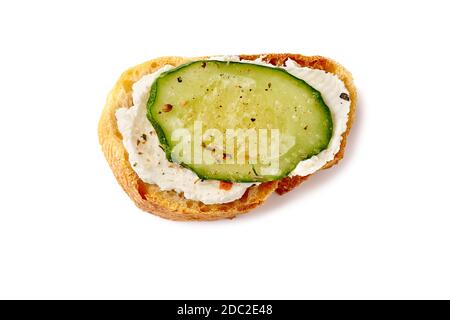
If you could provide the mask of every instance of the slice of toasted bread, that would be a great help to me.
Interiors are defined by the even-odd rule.
[[[167,64],[177,66],[188,61],[202,59],[200,58],[162,57],[144,63],[129,69],[123,73],[108,96],[100,120],[98,130],[99,140],[106,158],[118,182],[138,207],[145,211],[173,220],[213,220],[233,217],[247,212],[261,204],[275,191],[280,194],[288,192],[304,181],[308,177],[291,177],[285,178],[280,181],[268,182],[249,188],[242,198],[229,203],[222,204],[206,205],[201,202],[187,199],[181,194],[171,191],[161,191],[157,185],[144,183],[133,170],[128,160],[128,155],[122,143],[122,137],[118,129],[115,113],[118,108],[132,106],[132,85],[146,74],[152,73]],[[274,65],[282,65],[289,58],[295,61],[300,65],[322,70],[336,74],[345,84],[350,94],[351,102],[349,118],[346,131],[342,136],[341,148],[333,160],[327,163],[323,168],[329,168],[343,158],[346,140],[355,115],[356,99],[356,93],[351,74],[340,65],[332,60],[318,56],[309,57],[296,54],[265,54],[263,60]],[[254,60],[262,55],[240,55],[241,59]]]

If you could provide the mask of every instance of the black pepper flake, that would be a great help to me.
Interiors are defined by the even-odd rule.
[[[257,120],[255,118],[251,118],[252,123],[253,122]]]
[[[219,108],[222,108],[224,106],[220,105],[219,104]]]
[[[206,67],[206,62],[202,62],[201,67],[204,68]]]
[[[241,98],[242,98],[242,96],[238,97]]]
[[[308,129],[308,125],[307,125],[302,129],[307,130]]]
[[[271,88],[271,84],[272,85],[269,81],[268,86],[268,88]]]
[[[344,100],[349,101],[350,99],[348,94],[343,92],[344,93],[341,93],[339,97]]]
[[[143,153],[142,152],[138,152],[138,155],[142,155]]]
[[[164,151],[165,153],[165,149],[160,145],[158,145],[160,149]]]
[[[177,80],[180,84],[182,82],[182,78],[180,75],[177,79]]]
[[[147,136],[144,132],[141,136],[141,137],[144,141],[145,143],[147,140]]]
[[[212,147],[208,145],[205,144],[207,143],[202,142],[202,147],[209,151],[214,152],[216,151],[216,148]]]
[[[267,87],[265,90],[266,91],[268,91]]]
[[[137,162],[136,161],[133,165],[133,167],[136,167],[137,166]]]

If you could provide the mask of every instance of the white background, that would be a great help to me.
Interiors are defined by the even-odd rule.
[[[0,5],[0,78],[1,103],[0,212],[0,298],[396,298],[450,298],[449,116],[450,52],[448,45],[449,19],[445,1],[378,1],[370,3],[363,1],[181,1],[157,1],[2,1]],[[336,59],[353,72],[359,95],[357,119],[350,136],[345,160],[337,167],[317,174],[302,186],[284,197],[273,196],[266,205],[245,216],[230,221],[186,223],[168,221],[138,210],[116,182],[100,150],[97,139],[97,123],[107,94],[123,70],[146,60],[164,55],[190,55],[286,52],[323,55]]]

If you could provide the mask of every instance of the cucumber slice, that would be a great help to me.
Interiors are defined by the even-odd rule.
[[[200,178],[234,182],[260,182],[278,180],[288,175],[300,161],[310,158],[327,148],[332,135],[333,124],[329,108],[325,104],[320,93],[305,82],[293,76],[283,69],[247,63],[204,60],[187,63],[161,74],[153,83],[147,105],[147,116],[156,131],[162,147],[165,151],[169,161],[176,162],[194,171]]]

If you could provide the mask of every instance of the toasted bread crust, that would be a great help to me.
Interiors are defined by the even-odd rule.
[[[280,181],[268,182],[249,188],[242,198],[229,203],[222,204],[206,205],[201,202],[187,199],[181,194],[171,191],[161,191],[157,185],[144,183],[133,170],[128,160],[128,155],[122,143],[122,137],[118,129],[115,113],[118,108],[132,106],[132,85],[145,75],[153,72],[167,64],[176,66],[191,60],[196,60],[201,58],[161,57],[133,67],[123,73],[109,94],[99,122],[98,132],[99,140],[106,158],[117,180],[125,191],[140,209],[171,220],[214,220],[234,217],[247,212],[262,204],[275,191],[280,194],[288,192],[304,181],[308,177],[299,177],[285,178]],[[289,58],[304,66],[320,69],[336,74],[345,84],[350,94],[351,102],[349,118],[346,131],[342,136],[341,148],[333,160],[327,163],[323,168],[329,168],[343,158],[346,141],[349,131],[354,120],[356,104],[356,90],[353,84],[351,74],[333,60],[318,56],[308,57],[296,54],[264,54],[264,60],[275,65],[281,65]],[[240,55],[241,59],[254,60],[262,55]]]

